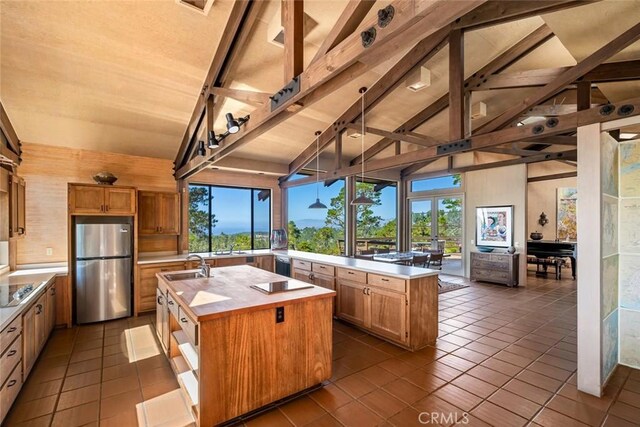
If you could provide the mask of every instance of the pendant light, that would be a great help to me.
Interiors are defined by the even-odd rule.
[[[362,167],[361,182],[365,183],[364,166],[365,168],[364,148],[365,126],[365,112],[364,95],[367,89],[366,87],[362,87],[359,91],[361,95],[361,104],[362,108],[361,117],[361,163]],[[351,201],[351,205],[373,205],[374,201],[370,198],[366,196],[364,188],[357,197]]]
[[[327,209],[327,206],[321,202],[320,203],[319,196],[319,135],[321,134],[320,130],[315,132],[316,138],[316,184],[317,196],[316,201],[309,206],[309,209]]]

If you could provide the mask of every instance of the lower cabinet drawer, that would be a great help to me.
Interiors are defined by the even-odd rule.
[[[179,306],[171,294],[172,293],[168,293],[167,296],[167,303],[169,310],[174,316],[177,319],[179,319]]]
[[[406,291],[405,280],[403,279],[396,278],[378,275],[369,273],[368,277],[368,281],[369,285],[404,293]]]
[[[312,263],[308,261],[306,261],[294,259],[293,262],[293,268],[302,270],[306,270],[311,271],[312,269]]]
[[[481,269],[475,268],[477,269],[473,269],[471,274],[472,278],[477,280],[498,281],[507,281],[511,278],[509,272],[505,271],[493,270],[485,269]]]
[[[18,394],[22,386],[22,372],[19,364],[13,371],[0,391],[0,421],[4,419]]]
[[[342,268],[339,268],[337,276],[339,278],[358,283],[367,283],[367,273],[361,271]]]
[[[18,316],[1,332],[0,337],[0,354],[2,354],[5,350],[22,331],[22,316]]]
[[[328,265],[316,263],[313,263],[312,267],[312,271],[318,273],[323,274],[329,276],[334,276],[335,274],[335,267]]]
[[[192,320],[184,311],[181,306],[179,309],[179,315],[178,319],[180,326],[190,339],[194,345],[198,345],[198,339],[197,341],[198,334],[197,327],[197,323]]]
[[[0,358],[0,384],[3,384],[18,363],[21,359],[22,355],[22,341],[21,336],[14,340],[14,341]]]

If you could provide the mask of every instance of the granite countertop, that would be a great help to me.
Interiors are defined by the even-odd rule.
[[[157,277],[162,280],[182,304],[191,314],[199,322],[227,316],[234,314],[266,309],[272,307],[321,298],[330,298],[336,295],[335,291],[316,286],[292,291],[269,294],[264,293],[250,287],[257,284],[282,281],[296,282],[301,285],[309,286],[306,283],[245,265],[215,268],[211,270],[211,277],[193,279],[170,281],[164,277],[172,273],[158,273]]]
[[[0,275],[0,292],[5,288],[11,285],[19,285],[34,284],[34,290],[16,306],[0,308],[0,331],[10,324],[17,316],[21,315],[28,306],[41,295],[47,284],[51,282],[57,274],[62,274],[62,272],[46,271],[48,269],[35,269],[31,270],[20,270]],[[63,272],[66,274],[66,267]]]

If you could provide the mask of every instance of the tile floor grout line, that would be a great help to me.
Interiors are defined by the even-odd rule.
[[[73,340],[70,353],[69,354],[69,358],[67,361],[65,370],[60,387],[56,396],[56,400],[54,405],[51,419],[48,426],[52,427],[55,416],[60,399],[67,378],[67,374],[69,367],[71,363],[71,359],[73,355],[73,353],[77,340],[79,329],[74,332]],[[52,338],[55,328],[51,333],[45,344],[45,346],[50,342],[48,341]]]

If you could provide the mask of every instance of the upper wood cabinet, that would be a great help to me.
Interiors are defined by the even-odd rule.
[[[138,215],[139,221],[138,230],[139,234],[150,235],[176,235],[180,234],[180,198],[179,193],[165,192],[138,191]]]
[[[136,211],[136,193],[135,189],[128,187],[115,187],[111,186],[107,187],[100,185],[85,185],[69,184],[69,210],[71,214],[90,214],[113,215],[134,215]]]
[[[9,180],[9,232],[10,238],[16,238],[24,236],[26,233],[26,187],[24,179],[15,175],[10,175]]]

